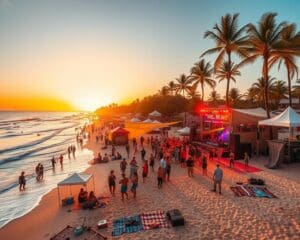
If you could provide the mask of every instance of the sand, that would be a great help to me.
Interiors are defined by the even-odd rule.
[[[263,167],[264,158],[255,158],[249,163],[262,168],[263,171],[252,174],[241,174],[227,168],[223,168],[224,172],[223,191],[222,195],[211,192],[212,184],[211,175],[216,164],[209,162],[208,168],[208,177],[202,176],[200,168],[196,168],[195,174],[193,178],[187,176],[187,170],[174,163],[171,171],[171,181],[163,185],[162,189],[156,188],[156,174],[150,171],[145,183],[140,182],[137,191],[137,198],[133,199],[130,193],[129,200],[121,201],[118,185],[116,196],[111,197],[107,207],[90,211],[80,210],[68,212],[69,207],[58,207],[57,193],[55,189],[45,196],[40,203],[34,210],[22,217],[13,221],[0,229],[0,239],[26,239],[37,240],[48,239],[67,225],[77,226],[81,224],[85,216],[87,216],[86,225],[95,226],[100,219],[107,219],[111,223],[113,219],[152,210],[166,210],[179,208],[186,220],[186,226],[182,227],[143,231],[136,233],[123,235],[114,239],[190,239],[300,239],[300,164],[293,164],[285,167],[281,170],[270,170]],[[265,199],[246,197],[239,198],[234,196],[229,187],[239,180],[245,182],[249,176],[264,178],[268,188],[279,198],[273,199]],[[95,174],[96,194],[109,196],[107,182],[107,177],[110,170],[114,169],[118,179],[120,178],[119,161],[113,161],[106,164],[93,165],[86,171]],[[87,145],[96,155],[100,148],[100,144],[96,145],[93,141]],[[111,239],[112,224],[108,228],[99,231]],[[117,151],[124,155],[125,151],[124,147],[117,147]],[[138,164],[141,165],[140,154],[137,154]],[[146,148],[149,155],[150,150]]]

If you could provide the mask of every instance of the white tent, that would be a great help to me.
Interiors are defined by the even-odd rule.
[[[297,113],[290,107],[287,108],[287,109],[280,114],[270,119],[263,120],[258,123],[260,125],[274,126],[285,127],[290,127],[288,128],[295,127],[299,127],[300,125],[300,115]]]
[[[180,135],[189,135],[190,133],[190,128],[189,127],[185,127],[177,131]]]
[[[59,203],[61,203],[61,198],[63,194],[66,197],[77,197],[77,196],[79,192],[80,188],[84,188],[86,191],[91,190],[95,191],[94,177],[92,174],[82,173],[74,173],[62,181],[58,183],[58,193]],[[92,187],[91,185],[92,182]]]
[[[232,111],[234,111],[245,114],[253,116],[262,118],[266,118],[267,115],[265,110],[262,108],[253,108],[251,109],[232,109]]]
[[[151,123],[162,123],[159,121],[155,120]]]
[[[152,120],[151,119],[147,119],[142,122],[144,123],[152,123]]]
[[[159,112],[155,110],[156,111],[154,111],[150,113],[149,114],[150,117],[161,117],[162,114]]]
[[[142,121],[138,118],[135,117],[131,119],[130,122],[140,122]]]

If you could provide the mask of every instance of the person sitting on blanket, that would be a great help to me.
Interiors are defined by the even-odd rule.
[[[87,204],[87,208],[92,209],[96,207],[100,204],[93,191],[91,191],[88,198]]]
[[[81,187],[78,197],[78,201],[79,203],[83,203],[87,201],[88,195],[87,191],[84,191],[83,187],[82,189]]]

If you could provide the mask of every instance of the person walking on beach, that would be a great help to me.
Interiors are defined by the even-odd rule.
[[[164,171],[162,167],[160,165],[157,172],[157,177],[158,187],[159,189],[162,188],[163,179],[164,175]]]
[[[52,170],[54,171],[55,170],[55,166],[56,162],[54,155],[51,160]]]
[[[132,177],[131,180],[132,184],[131,189],[132,194],[133,192],[133,197],[136,198],[136,192],[138,185],[138,174],[135,172]]]
[[[35,169],[36,176],[36,180],[39,181],[40,179],[40,165],[41,165],[39,162]]]
[[[128,179],[125,175],[126,174],[122,174],[122,178],[119,182],[120,185],[121,183],[121,189],[122,201],[124,201],[124,195],[126,195],[127,200],[128,198],[127,190],[128,188],[128,184],[129,180]]]
[[[154,169],[155,159],[153,155],[153,153],[151,153],[150,158],[150,166],[152,170],[153,173],[154,171]]]
[[[22,171],[20,176],[19,177],[19,191],[25,191],[26,180],[25,177],[25,173],[26,172]]]
[[[109,188],[111,195],[115,195],[116,179],[115,175],[114,174],[114,170],[111,170],[108,179]]]
[[[163,156],[160,161],[160,167],[162,168],[163,172],[163,180],[165,180],[166,172],[166,162]]]
[[[186,163],[188,170],[188,175],[189,177],[193,177],[193,174],[194,162],[193,158],[190,156],[186,162]]]
[[[245,167],[246,171],[248,170],[248,166],[250,158],[250,157],[246,151],[244,154]]]
[[[128,159],[130,156],[130,147],[128,142],[125,147],[127,154]]]
[[[145,161],[144,162],[142,174],[143,180],[143,184],[145,181],[145,179],[148,175],[148,167],[149,169],[148,165],[148,161],[147,160]]]
[[[125,158],[123,158],[123,159],[120,163],[120,169],[122,173],[122,174],[126,174],[125,173],[127,166],[127,162]]]
[[[168,156],[166,159],[166,175],[167,181],[170,181],[171,165],[171,158]]]
[[[71,148],[72,151],[73,159],[77,158],[75,157],[76,149],[75,145],[72,145],[72,150]]]
[[[72,146],[69,146],[67,149],[68,155],[68,159],[70,159],[71,152],[72,148]]]
[[[213,191],[216,192],[216,189],[218,185],[219,193],[220,195],[221,193],[221,186],[223,175],[223,170],[221,169],[219,164],[217,164],[217,166],[214,172],[213,179],[214,183],[214,187]]]
[[[39,180],[43,180],[44,168],[42,164],[41,164],[39,168]]]
[[[59,159],[60,163],[62,169],[63,167],[63,162],[64,158],[62,154],[59,156]]]
[[[141,152],[141,157],[144,162],[145,159],[146,152],[143,146]]]
[[[230,160],[230,165],[229,166],[230,168],[234,167],[234,162],[235,156],[233,152],[231,151],[229,156]]]
[[[205,154],[202,159],[202,171],[203,175],[207,176],[207,158]]]
[[[137,163],[134,156],[132,160],[130,163],[130,179],[132,177],[135,172],[137,172],[138,166],[137,167]]]

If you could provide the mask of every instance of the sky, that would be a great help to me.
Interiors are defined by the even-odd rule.
[[[97,107],[114,102],[127,103],[137,98],[156,93],[163,86],[183,73],[189,74],[190,69],[204,51],[215,46],[211,39],[203,39],[204,32],[211,29],[225,13],[240,13],[239,21],[241,26],[250,22],[256,23],[264,12],[278,12],[277,20],[295,22],[300,29],[300,0],[211,0],[207,1],[147,0],[112,0],[108,1],[84,0],[35,1],[11,0],[0,0],[0,110],[93,110]],[[240,70],[242,74],[231,87],[238,87],[242,93],[261,75],[261,61]],[[281,80],[286,80],[284,67],[279,72],[276,67],[271,74]],[[218,84],[216,90],[224,96],[225,82]],[[214,61],[215,55],[205,57],[209,61]],[[208,87],[205,92],[210,93]]]

